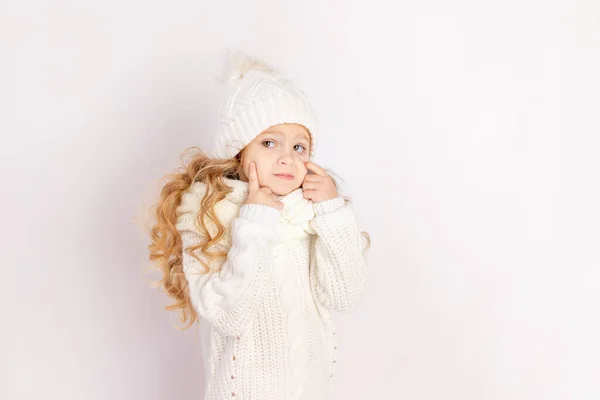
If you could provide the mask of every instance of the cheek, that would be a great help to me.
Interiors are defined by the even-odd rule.
[[[245,179],[247,182],[250,172],[250,165],[253,161],[254,162],[256,166],[258,176],[260,177],[260,172],[261,170],[260,165],[254,158],[251,154],[244,154],[242,157],[241,161],[241,165],[243,173],[244,173]]]
[[[302,157],[300,161],[299,168],[302,173],[302,174],[306,175],[307,171],[307,169],[305,165],[305,162],[309,161],[307,157]]]
[[[243,173],[245,177],[248,177],[249,173],[249,166],[250,162],[247,159],[243,158],[242,157],[241,164],[241,168]]]
[[[264,160],[258,161],[254,160],[256,166],[259,183],[261,183],[265,182],[269,175],[269,168],[265,164]]]
[[[307,170],[303,162],[299,167],[299,176],[301,181],[305,181],[304,180],[306,176],[308,171]]]

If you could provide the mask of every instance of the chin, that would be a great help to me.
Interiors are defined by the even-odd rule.
[[[270,186],[270,187],[273,193],[279,196],[284,196],[292,192],[300,187],[299,185],[291,183],[287,184],[276,183]]]

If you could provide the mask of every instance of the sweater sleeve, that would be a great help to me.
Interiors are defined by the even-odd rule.
[[[312,271],[311,282],[317,298],[325,307],[342,312],[350,311],[358,304],[365,290],[367,282],[367,265],[364,255],[365,246],[363,240],[363,236],[359,230],[351,203],[346,203],[342,196],[314,204],[316,215],[311,222],[311,226],[316,233],[311,264]]]
[[[228,252],[226,260],[222,262],[220,271],[204,273],[204,268],[200,261],[183,251],[183,270],[189,285],[189,293],[194,307],[200,316],[212,323],[215,329],[228,336],[240,335],[251,318],[264,292],[266,278],[272,268],[273,257],[278,237],[274,227],[281,212],[274,208],[257,204],[249,204],[241,207],[238,216],[231,222],[231,247]],[[201,242],[202,237],[197,229],[191,229],[189,222],[186,229],[180,229],[184,250]],[[197,250],[195,254],[204,261],[209,261]],[[210,250],[224,250],[217,245]]]

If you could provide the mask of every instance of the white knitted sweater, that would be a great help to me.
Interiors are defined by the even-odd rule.
[[[211,271],[221,267],[220,272],[202,273],[204,267],[194,258],[183,252],[184,273],[189,283],[190,297],[199,316],[200,338],[203,351],[206,389],[203,400],[243,399],[248,400],[324,400],[330,391],[330,382],[336,367],[337,339],[328,310],[349,311],[358,303],[366,285],[366,264],[363,253],[364,245],[351,204],[341,197],[317,203],[304,199],[300,188],[279,199],[284,203],[283,211],[257,204],[244,205],[248,192],[248,183],[225,178],[225,182],[234,190],[215,206],[215,213],[227,229],[226,237],[212,249],[229,251],[226,261],[211,267]],[[199,243],[201,237],[195,223],[206,188],[205,184],[196,181],[184,194],[178,210],[177,228],[181,235],[184,249]],[[214,233],[217,228],[207,220],[207,228]],[[200,252],[194,253],[205,260]]]

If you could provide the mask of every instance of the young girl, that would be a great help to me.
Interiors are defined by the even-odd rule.
[[[183,172],[170,176],[156,206],[156,222],[152,229],[150,259],[156,261],[163,273],[161,285],[177,302],[166,309],[180,309],[186,328],[198,321],[205,369],[205,400],[241,399],[248,400],[316,400],[326,398],[336,366],[337,339],[328,310],[347,312],[357,305],[366,286],[366,265],[364,254],[370,244],[368,234],[359,231],[351,201],[338,193],[336,182],[319,166],[311,162],[315,147],[315,117],[305,95],[280,74],[262,63],[242,56],[226,83],[222,99],[221,120],[211,158],[201,153],[191,159]]]

